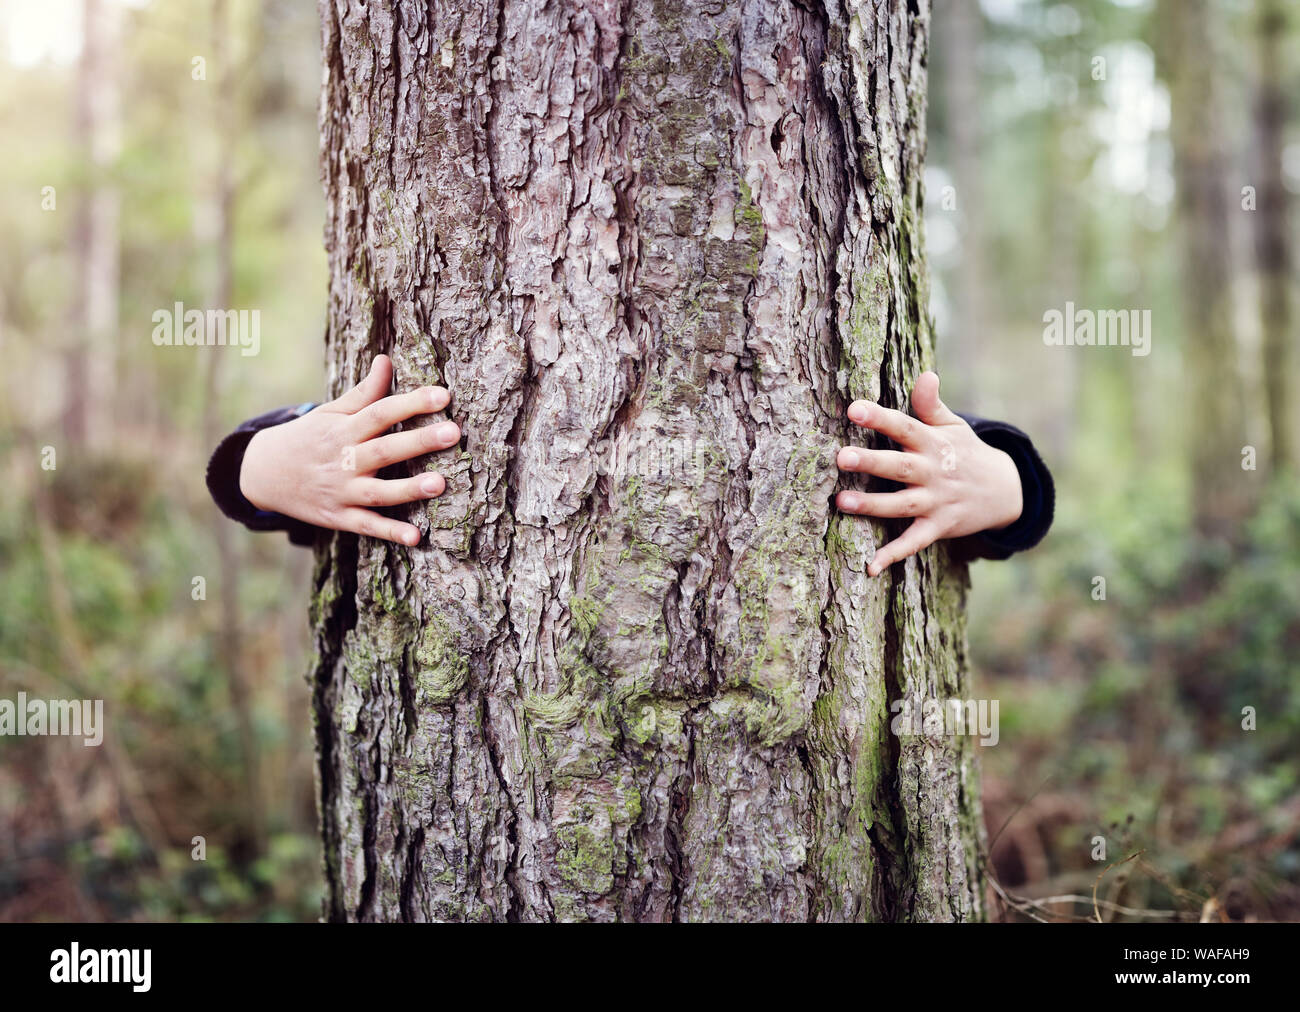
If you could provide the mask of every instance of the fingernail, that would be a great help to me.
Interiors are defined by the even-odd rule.
[[[849,449],[845,449],[841,451],[841,466],[845,468],[856,468],[861,462],[861,457],[856,451]]]
[[[421,484],[421,490],[425,495],[435,496],[440,493],[442,486],[441,479],[433,477],[425,479]]]
[[[866,421],[868,417],[868,402],[864,401],[857,401],[850,405],[848,412],[850,419],[857,422],[862,423]]]
[[[460,432],[459,427],[453,422],[445,422],[437,425],[436,434],[440,440],[448,442],[459,440]]]
[[[851,510],[859,508],[862,501],[859,494],[851,492],[844,493],[843,507]]]

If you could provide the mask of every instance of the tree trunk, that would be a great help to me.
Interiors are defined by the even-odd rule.
[[[228,688],[236,726],[247,823],[239,829],[240,848],[258,855],[264,852],[266,837],[266,805],[255,722],[253,694],[244,663],[244,632],[240,607],[242,568],[235,531],[219,510],[211,510],[220,584],[219,624],[216,633],[216,655]],[[227,0],[211,0],[211,60],[216,89],[213,98],[213,125],[226,155],[216,166],[212,202],[217,222],[214,274],[209,305],[221,310],[234,306],[235,270],[234,230],[237,189],[235,180],[236,122],[240,79],[230,45],[231,27]],[[218,418],[227,353],[210,353],[205,376],[202,416],[203,445],[214,446],[220,435]]]
[[[965,690],[964,571],[941,546],[873,580],[864,571],[882,528],[831,511],[845,407],[856,396],[898,406],[931,355],[920,220],[928,5],[892,0],[847,13],[774,0],[599,3],[322,2],[324,66],[321,130],[331,280],[326,357],[335,394],[357,381],[378,351],[393,354],[398,387],[444,382],[466,435],[465,449],[428,460],[449,479],[445,496],[409,514],[427,533],[417,549],[336,535],[319,554],[313,614],[318,654],[313,679],[329,919],[383,920],[970,919],[983,913],[978,795],[969,741],[889,734],[891,699],[960,697]]]
[[[1263,0],[1259,6],[1257,28],[1259,39],[1259,81],[1255,107],[1255,121],[1259,178],[1257,211],[1254,216],[1256,258],[1260,276],[1264,387],[1270,442],[1270,461],[1275,474],[1293,466],[1291,397],[1292,287],[1293,258],[1289,198],[1284,179],[1283,152],[1288,106],[1284,77],[1282,46],[1287,30],[1287,13],[1280,0]]]
[[[1234,539],[1251,500],[1241,471],[1242,449],[1249,440],[1237,345],[1232,318],[1232,297],[1236,274],[1231,253],[1229,208],[1239,207],[1239,198],[1229,195],[1220,120],[1215,15],[1211,0],[1161,0],[1157,9],[1163,71],[1171,89],[1171,139],[1174,155],[1178,213],[1182,232],[1184,309],[1183,339],[1188,395],[1195,406],[1191,433],[1191,476],[1195,525],[1201,534]]]
[[[942,41],[945,58],[942,62],[947,134],[951,139],[951,168],[961,229],[961,250],[956,275],[950,332],[942,335],[946,363],[958,374],[959,383],[945,382],[949,397],[955,388],[973,390],[983,361],[977,351],[991,339],[986,329],[984,262],[985,246],[980,121],[979,57],[982,17],[979,5],[968,0],[942,0],[935,10],[936,36]]]
[[[120,14],[116,4],[95,0],[82,0],[82,47],[77,76],[75,103],[76,140],[86,179],[77,189],[74,228],[77,286],[72,311],[71,337],[63,342],[63,396],[61,426],[64,438],[75,447],[102,447],[112,442],[113,431],[120,266],[119,235],[120,197],[111,175],[120,149],[118,62]]]

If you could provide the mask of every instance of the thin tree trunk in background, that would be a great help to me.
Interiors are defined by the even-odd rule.
[[[219,511],[211,510],[212,528],[217,549],[220,614],[216,649],[229,691],[238,734],[241,770],[249,819],[245,831],[248,843],[255,853],[261,853],[265,845],[266,809],[253,713],[252,692],[244,666],[243,627],[239,604],[241,568],[233,527]],[[217,233],[211,307],[222,311],[233,308],[234,268],[233,232],[236,191],[234,164],[237,131],[235,125],[236,77],[229,47],[230,27],[226,0],[212,0],[212,53],[214,126],[218,138],[215,195]],[[219,438],[219,408],[222,370],[229,356],[224,349],[209,349],[204,394],[203,421],[203,446],[214,446]]]
[[[889,733],[891,700],[966,696],[963,568],[940,546],[872,581],[864,572],[880,528],[830,512],[845,405],[860,396],[899,406],[931,356],[920,218],[929,5],[890,0],[849,13],[781,1],[633,3],[321,2],[325,68],[320,124],[331,274],[327,356],[333,394],[356,382],[379,351],[394,355],[397,388],[445,382],[466,448],[430,459],[450,480],[444,498],[407,513],[426,533],[417,549],[335,535],[319,554],[313,612],[318,654],[313,679],[329,919],[370,920],[969,919],[983,914],[974,747],[960,736],[902,737]]]
[[[1069,104],[1054,96],[1050,102],[1045,141],[1045,203],[1040,212],[1046,224],[1047,281],[1050,287],[1045,306],[1063,306],[1067,300],[1080,304],[1085,292],[1081,263],[1082,234],[1081,181],[1084,169],[1077,154],[1067,150],[1070,135],[1081,128],[1078,96]],[[1052,392],[1053,411],[1048,413],[1043,431],[1043,444],[1055,456],[1073,456],[1089,363],[1080,361],[1082,356],[1067,354],[1050,356],[1045,362],[1044,382]],[[1073,39],[1063,39],[1047,45],[1047,58],[1062,73],[1079,72],[1074,62],[1079,49]],[[1049,95],[1055,94],[1049,84]]]
[[[69,336],[63,350],[64,383],[62,421],[63,437],[75,445],[107,443],[112,430],[118,318],[119,264],[119,193],[110,175],[119,151],[119,117],[116,57],[120,16],[116,4],[99,0],[83,0],[83,47],[77,76],[75,126],[86,176],[76,195],[74,234],[78,281]]]
[[[1293,465],[1291,398],[1290,393],[1293,331],[1292,292],[1293,261],[1289,195],[1284,182],[1282,156],[1288,107],[1284,83],[1281,50],[1287,26],[1286,12],[1279,0],[1261,0],[1258,14],[1259,52],[1259,81],[1255,112],[1259,181],[1256,211],[1254,215],[1256,256],[1260,275],[1263,342],[1264,385],[1268,425],[1271,437],[1270,458],[1274,472],[1283,471]]]
[[[936,11],[936,35],[944,38],[945,101],[952,154],[952,168],[961,220],[961,258],[957,273],[957,290],[950,334],[939,336],[945,364],[959,375],[955,384],[949,382],[947,400],[952,400],[952,390],[972,393],[981,389],[977,349],[990,338],[985,325],[983,263],[985,255],[982,217],[983,189],[981,179],[978,53],[981,35],[981,14],[978,4],[965,0],[941,0]]]
[[[1230,208],[1240,207],[1227,188],[1227,163],[1222,141],[1216,77],[1214,10],[1209,0],[1161,0],[1158,10],[1165,78],[1171,87],[1171,129],[1184,261],[1183,274],[1184,308],[1182,350],[1185,359],[1189,402],[1195,406],[1190,434],[1194,522],[1204,535],[1233,537],[1250,503],[1241,469],[1241,451],[1249,434],[1238,362],[1239,354],[1232,323],[1232,294],[1235,275],[1229,244]]]

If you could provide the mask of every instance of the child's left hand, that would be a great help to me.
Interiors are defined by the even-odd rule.
[[[1019,518],[1023,509],[1021,479],[1015,463],[1008,454],[984,442],[966,423],[939,400],[939,377],[931,371],[919,376],[911,397],[916,417],[863,400],[854,401],[847,414],[855,424],[884,434],[904,449],[900,451],[843,447],[837,455],[837,465],[844,471],[876,475],[910,487],[891,493],[838,492],[836,505],[847,513],[878,517],[915,519],[900,537],[877,549],[867,571],[872,576],[941,539],[958,537],[1008,526]]]

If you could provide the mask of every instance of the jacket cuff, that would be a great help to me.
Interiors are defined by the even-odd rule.
[[[314,408],[316,404],[308,402],[294,407],[280,409],[258,416],[243,423],[217,446],[209,461],[206,474],[207,487],[213,499],[224,515],[256,531],[285,530],[291,542],[298,545],[312,545],[320,528],[272,511],[261,510],[248,501],[240,489],[240,472],[245,451],[253,436],[259,431],[297,418]]]
[[[1035,546],[1045,537],[1054,520],[1055,490],[1051,474],[1029,437],[1020,429],[1005,423],[975,418],[967,418],[976,434],[985,442],[1007,453],[1015,464],[1022,483],[1022,514],[1016,521],[1004,528],[980,532],[967,538],[971,556],[1001,560]]]

